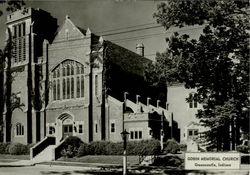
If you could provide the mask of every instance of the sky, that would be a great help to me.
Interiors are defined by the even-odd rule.
[[[60,26],[65,19],[65,16],[68,15],[74,24],[85,29],[90,28],[91,32],[104,37],[104,39],[109,40],[130,50],[135,52],[136,44],[139,43],[143,43],[145,48],[145,57],[154,60],[156,52],[163,52],[167,46],[165,39],[173,34],[174,31],[180,31],[180,33],[187,33],[193,38],[197,38],[197,33],[200,33],[201,27],[198,26],[181,28],[171,28],[166,31],[163,27],[156,23],[156,19],[153,17],[153,13],[157,11],[157,5],[161,2],[157,0],[34,0],[30,1],[26,1],[26,7],[39,8],[49,12],[54,17],[58,19],[58,25]],[[0,17],[0,48],[3,48],[5,39],[6,21],[6,12],[4,15]],[[0,9],[5,8],[1,4]]]

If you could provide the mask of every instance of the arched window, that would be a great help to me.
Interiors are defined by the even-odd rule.
[[[15,129],[16,127],[16,136],[23,136],[24,134],[24,127],[21,123],[17,123]]]
[[[75,61],[71,60],[68,60],[64,61],[59,65],[52,71],[52,80],[53,86],[52,90],[53,100],[69,99],[76,98],[80,98],[84,97],[84,66],[81,64]]]

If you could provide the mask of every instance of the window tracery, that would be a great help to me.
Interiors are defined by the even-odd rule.
[[[56,100],[63,100],[68,99],[79,98],[84,97],[84,67],[81,63],[71,60],[66,60],[57,66],[52,72],[52,81],[53,85],[52,92],[53,97],[51,98],[55,101]]]

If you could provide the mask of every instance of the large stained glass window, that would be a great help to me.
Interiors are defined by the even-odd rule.
[[[84,67],[81,63],[71,60],[66,60],[60,64],[51,72],[51,76],[53,84],[52,92],[53,96],[53,100],[63,100],[67,99],[80,98],[84,97]]]

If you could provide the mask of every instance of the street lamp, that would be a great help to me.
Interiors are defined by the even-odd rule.
[[[129,132],[126,131],[126,128],[125,131],[124,129],[122,133],[121,131],[121,136],[123,140],[124,144],[123,160],[123,175],[127,175],[127,152],[126,151],[127,141],[129,133]]]

